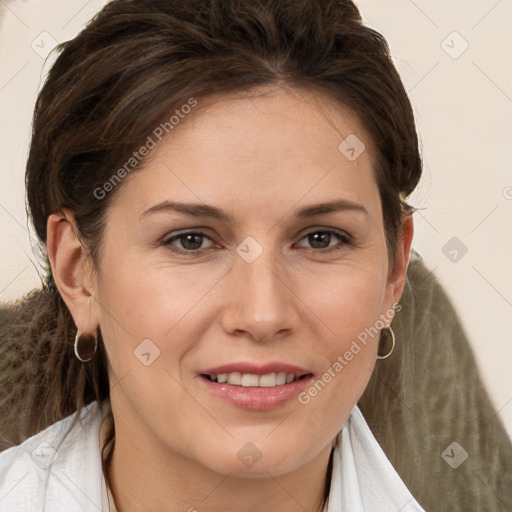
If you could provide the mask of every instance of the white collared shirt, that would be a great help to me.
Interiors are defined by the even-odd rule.
[[[101,463],[101,448],[103,444],[103,434],[100,428],[103,417],[97,403],[93,402],[84,408],[81,413],[82,425],[78,424],[66,435],[74,415],[59,421],[21,444],[0,453],[0,512],[73,512],[77,511],[98,512],[115,512],[115,507],[106,486]],[[356,405],[351,412],[336,439],[333,457],[333,465],[329,497],[323,512],[425,512],[410,493],[375,439],[359,409]]]

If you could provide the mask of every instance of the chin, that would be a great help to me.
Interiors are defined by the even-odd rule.
[[[292,472],[301,466],[300,462],[283,464],[277,461],[267,460],[265,464],[262,459],[250,466],[249,464],[246,466],[238,461],[233,463],[232,459],[223,461],[219,465],[218,461],[213,467],[209,465],[209,469],[216,473],[236,478],[251,479],[268,479],[270,474],[273,477],[279,477]]]
[[[267,478],[271,475],[277,477],[287,474],[297,469],[306,463],[304,455],[296,448],[297,444],[290,441],[286,444],[269,443],[262,435],[254,443],[247,441],[231,443],[231,446],[226,446],[224,450],[217,445],[217,450],[208,453],[206,458],[204,453],[196,460],[214,472],[239,478],[247,478],[258,479]]]

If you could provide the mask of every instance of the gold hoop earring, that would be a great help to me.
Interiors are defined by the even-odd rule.
[[[385,326],[381,331],[381,341],[382,339],[382,334],[385,329],[389,331],[389,335],[391,338],[391,348],[386,354],[382,355],[378,353],[377,355],[377,359],[387,359],[392,353],[395,347],[395,335],[393,329],[389,326]],[[380,347],[380,341],[379,343],[379,349]]]
[[[74,351],[76,358],[80,361],[84,363],[91,361],[94,357],[96,353],[97,349],[97,331],[94,332],[94,334],[81,334],[78,330],[77,332],[74,344]]]

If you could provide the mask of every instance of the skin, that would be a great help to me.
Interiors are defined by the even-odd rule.
[[[77,239],[73,216],[67,209],[48,218],[48,251],[56,282],[80,332],[92,332],[100,326],[110,361],[111,402],[116,426],[116,440],[109,477],[119,511],[203,511],[319,510],[332,442],[367,385],[376,361],[378,337],[373,339],[305,406],[296,399],[269,411],[246,411],[209,394],[200,383],[199,370],[235,361],[284,361],[310,370],[317,379],[345,352],[358,335],[393,307],[402,294],[413,232],[412,218],[405,216],[394,262],[389,264],[379,193],[373,169],[375,151],[371,141],[354,113],[324,96],[294,89],[268,88],[255,95],[218,96],[205,99],[154,149],[144,169],[130,174],[119,187],[109,211],[97,273]],[[204,203],[224,209],[234,217],[233,222],[191,217],[170,210],[139,218],[143,211],[164,200]],[[300,219],[294,216],[297,208],[342,198],[363,206],[367,213],[346,210]],[[355,161],[349,161],[338,149],[340,142],[353,132],[365,143],[366,149]],[[149,366],[142,365],[133,352],[148,337],[160,349],[160,356]],[[262,254],[249,264],[235,250],[250,235],[264,248]],[[250,441],[261,452],[261,459],[248,469],[236,455]],[[207,234],[193,246],[182,238],[166,246],[162,242],[186,228]],[[352,241],[347,244],[333,235],[322,241],[306,235],[336,228],[351,235]],[[198,257],[191,256],[197,246],[205,251]],[[339,250],[324,252],[335,245]]]

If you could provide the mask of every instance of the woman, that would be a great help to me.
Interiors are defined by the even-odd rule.
[[[0,455],[0,505],[3,510],[238,510],[422,510],[376,441],[357,406],[379,358],[391,356],[395,343],[391,323],[404,288],[413,230],[412,209],[404,202],[421,178],[421,161],[411,106],[382,36],[362,24],[358,11],[350,1],[204,2],[197,1],[113,0],[73,41],[66,42],[38,98],[27,170],[27,193],[31,217],[40,240],[46,244],[50,266],[46,293],[53,312],[50,336],[41,336],[37,379],[31,392],[28,424],[38,402],[45,417],[60,418],[64,410],[78,412]]]

